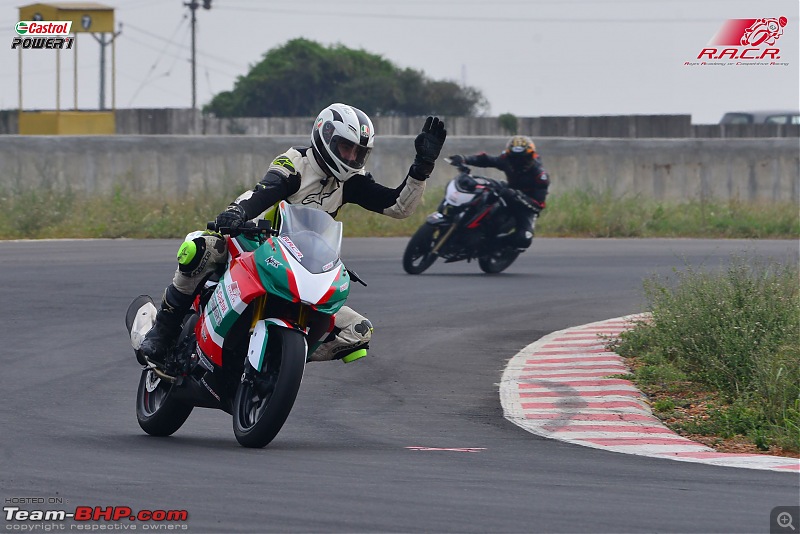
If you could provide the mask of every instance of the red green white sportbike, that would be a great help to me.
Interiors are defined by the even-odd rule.
[[[334,314],[344,305],[353,281],[363,283],[354,272],[348,271],[340,259],[342,224],[323,211],[282,202],[278,206],[280,224],[277,231],[266,221],[234,230],[208,227],[226,236],[229,253],[228,267],[219,277],[208,281],[184,320],[183,330],[173,351],[161,369],[149,364],[138,351],[144,336],[154,323],[157,310],[149,296],[143,295],[134,300],[127,311],[126,322],[138,361],[144,365],[139,383],[136,405],[137,420],[144,431],[155,436],[169,436],[181,427],[195,406],[220,409],[232,415],[234,433],[238,442],[245,447],[263,447],[273,440],[288,417],[298,392],[309,356],[325,333],[333,328]]]

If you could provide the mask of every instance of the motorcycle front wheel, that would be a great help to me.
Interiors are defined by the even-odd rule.
[[[433,237],[435,230],[433,227],[427,224],[423,224],[415,233],[410,240],[405,250],[403,258],[403,268],[409,274],[420,274],[430,267],[436,261],[437,256],[431,253],[435,243]]]
[[[511,248],[507,248],[492,253],[486,256],[478,258],[479,267],[484,272],[490,274],[496,274],[502,272],[512,264],[520,254],[520,252]]]
[[[185,404],[173,398],[172,393],[173,384],[158,377],[152,369],[148,368],[143,370],[139,383],[137,394],[136,411],[137,419],[140,426],[147,434],[155,436],[169,436],[178,430],[187,419],[192,411],[193,406]]]
[[[306,360],[306,345],[304,335],[298,331],[281,328],[270,329],[263,370],[254,369],[247,360],[243,379],[237,389],[233,410],[233,427],[237,441],[243,446],[251,448],[262,448],[271,442],[279,432],[288,417],[297,396],[302,379]]]

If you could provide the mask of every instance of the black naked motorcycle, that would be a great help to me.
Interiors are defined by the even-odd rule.
[[[425,222],[410,239],[403,256],[403,268],[409,274],[419,274],[425,271],[439,258],[445,259],[445,263],[477,259],[480,269],[486,273],[500,273],[510,266],[522,251],[505,244],[503,238],[514,233],[515,221],[501,193],[507,186],[503,182],[479,176],[473,176],[469,167],[458,165],[459,174],[447,184],[444,198],[436,211],[428,216]]]

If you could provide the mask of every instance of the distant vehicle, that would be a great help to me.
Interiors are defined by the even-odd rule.
[[[751,111],[731,112],[725,113],[719,124],[800,124],[800,111],[796,110],[767,110],[765,111]]]

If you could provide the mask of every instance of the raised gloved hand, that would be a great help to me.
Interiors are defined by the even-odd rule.
[[[218,229],[223,228],[229,228],[234,230],[240,227],[246,220],[246,212],[239,204],[231,204],[221,213],[217,216],[215,221]]]
[[[464,165],[465,159],[465,157],[461,155],[451,155],[448,159],[450,160],[450,164],[457,167]]]
[[[428,116],[421,132],[415,139],[414,143],[416,151],[414,162],[409,172],[412,177],[419,180],[426,180],[433,170],[435,162],[439,155],[445,141],[447,133],[443,122],[437,117]]]

